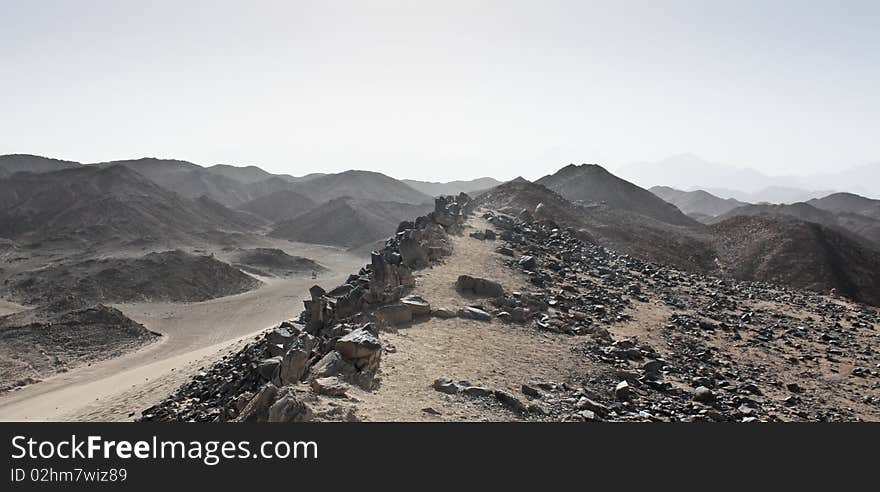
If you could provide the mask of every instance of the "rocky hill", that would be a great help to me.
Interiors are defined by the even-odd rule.
[[[880,220],[880,200],[872,199],[849,193],[835,193],[822,198],[814,199],[807,202],[809,204],[817,208],[831,212],[842,213],[853,213],[863,215]]]
[[[709,227],[677,227],[642,216],[598,205],[586,206],[575,204],[537,184],[520,181],[504,184],[477,199],[481,204],[500,210],[537,210],[534,217],[553,220],[561,225],[574,228],[580,238],[643,259],[693,272],[734,277],[743,280],[772,280],[785,285],[828,292],[832,289],[864,302],[876,302],[879,287],[876,273],[876,251],[861,240],[831,228],[794,219],[781,220],[768,216],[759,216],[749,223],[765,225],[751,230],[739,226],[748,223],[729,219]],[[836,248],[840,249],[844,262],[830,254]],[[766,268],[754,268],[750,265],[760,259]],[[817,234],[802,234],[806,230],[816,230]],[[766,247],[778,241],[779,248]]]
[[[685,215],[673,205],[669,204],[650,192],[615,176],[600,166],[592,164],[584,164],[579,166],[572,164],[561,169],[555,173],[539,179],[536,183],[556,192],[568,200],[604,204],[611,208],[638,214],[666,223],[683,226],[694,226],[699,224]]]
[[[801,221],[817,223],[849,235],[856,240],[867,240],[875,247],[880,247],[880,220],[870,216],[844,210],[834,211],[818,208],[808,203],[801,202],[788,205],[776,205],[766,204],[748,205],[734,209],[708,221],[708,223],[717,223],[732,217],[747,216],[761,216],[779,218],[793,218]]]
[[[17,273],[7,280],[0,290],[6,297],[28,305],[42,306],[60,302],[84,306],[96,303],[154,302],[194,302],[241,293],[257,288],[261,282],[235,268],[208,256],[198,256],[180,251],[169,251],[160,253],[152,253],[136,258],[112,258],[92,259],[80,262],[51,265],[36,270]]]
[[[234,266],[250,273],[263,276],[294,276],[308,274],[316,274],[328,270],[313,260],[299,256],[292,256],[279,249],[270,248],[241,249],[232,255],[232,260]]]
[[[155,184],[141,175],[123,166],[98,167],[82,166],[75,168],[41,174],[19,174],[0,181],[0,236],[27,243],[84,241],[92,245],[109,243],[120,244],[133,241],[190,241],[200,233],[212,231],[247,232],[262,224],[262,220],[250,215],[230,210],[208,199],[188,200]]]
[[[806,291],[689,273],[621,254],[579,238],[576,230],[539,217],[540,211],[514,216],[486,208],[470,216],[474,206],[467,196],[438,200],[433,213],[405,224],[367,266],[330,292],[314,286],[303,312],[202,372],[161,403],[142,412],[143,421],[257,421],[284,422],[358,420],[686,421],[725,422],[880,420],[879,373],[875,351],[880,315],[875,309]]]
[[[721,215],[734,209],[749,204],[733,199],[723,199],[702,190],[688,191],[683,191],[668,187],[662,186],[656,186],[648,189],[653,193],[665,201],[674,205],[680,210],[691,217],[698,216],[704,216],[713,217]]]
[[[80,163],[26,154],[10,154],[6,155],[0,155],[0,177],[11,175],[18,172],[44,173],[77,167],[81,165]]]
[[[394,233],[398,225],[402,221],[425,212],[431,208],[428,204],[423,205],[382,201],[375,201],[343,197],[332,200],[294,218],[278,223],[270,233],[271,236],[299,242],[337,246],[351,248],[376,241]]]
[[[484,177],[471,180],[461,180],[446,182],[430,182],[405,179],[401,181],[422,193],[431,196],[452,195],[456,195],[460,193],[473,193],[487,190],[501,184],[501,182],[489,177]]]
[[[701,231],[702,225],[695,222],[697,228],[677,226],[636,213],[597,203],[584,204],[571,202],[559,194],[539,184],[523,180],[515,180],[503,184],[476,199],[480,204],[498,210],[508,211],[517,214],[522,210],[536,211],[537,217],[553,220],[563,225],[575,228],[585,240],[596,242],[610,248],[663,264],[673,265],[693,271],[708,272],[715,268],[715,253],[711,245],[711,240]]]
[[[241,210],[247,211],[264,218],[272,222],[279,222],[292,219],[314,208],[318,203],[299,191],[285,189],[268,194],[242,204],[237,207]]]
[[[858,301],[880,306],[880,252],[853,240],[845,234],[817,223],[782,219],[763,216],[740,216],[723,221],[710,227],[716,240],[722,274],[736,278],[769,282],[822,292],[828,292],[834,289],[837,293]]]
[[[155,341],[159,336],[125,316],[117,309],[101,305],[59,312],[42,309],[28,311],[0,317],[0,393],[35,382],[59,372],[64,372],[79,365],[113,357]]]
[[[418,191],[398,180],[376,172],[353,170],[325,175],[311,179],[294,189],[308,196],[315,201],[321,203],[344,197],[348,197],[353,199],[379,202],[393,202],[409,204],[430,204],[432,200],[431,196]]]

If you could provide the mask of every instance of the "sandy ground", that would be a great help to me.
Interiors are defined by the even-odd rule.
[[[27,310],[28,308],[19,304],[12,302],[0,299],[0,316],[3,316]]]
[[[490,406],[478,399],[451,396],[435,391],[431,385],[438,377],[447,377],[494,389],[504,389],[521,396],[521,385],[536,382],[563,382],[574,372],[588,370],[584,359],[571,351],[580,338],[533,330],[516,324],[505,324],[498,321],[484,322],[461,319],[430,319],[380,335],[384,345],[394,351],[383,355],[381,387],[369,393],[358,391],[353,395],[360,400],[356,410],[358,418],[368,421],[495,421],[518,419],[516,415],[497,406]],[[472,217],[463,236],[453,238],[454,253],[441,264],[417,273],[414,294],[422,296],[434,306],[455,308],[482,303],[485,299],[462,297],[453,286],[459,275],[467,274],[499,281],[507,291],[528,290],[526,277],[502,263],[504,257],[494,252],[500,241],[480,241],[467,235],[475,229],[492,228],[483,218]],[[441,415],[424,412],[429,407]]]
[[[164,336],[159,341],[135,352],[113,359],[77,368],[16,391],[0,396],[0,421],[17,421],[101,420],[105,421],[130,420],[138,416],[138,412],[160,401],[197,371],[262,331],[297,315],[302,309],[301,301],[308,296],[308,288],[316,283],[326,288],[335,287],[364,264],[365,260],[334,248],[312,247],[309,252],[299,253],[316,259],[331,270],[315,280],[310,277],[284,279],[261,278],[266,284],[257,290],[238,295],[198,303],[180,304],[151,303],[114,305],[128,316]],[[5,302],[0,309],[15,310],[16,306]]]

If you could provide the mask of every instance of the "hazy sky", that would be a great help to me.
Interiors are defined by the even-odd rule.
[[[0,1],[0,153],[32,153],[87,162],[146,156],[183,158],[201,164],[256,164],[270,171],[297,174],[355,168],[377,170],[397,177],[422,179],[538,177],[570,162],[598,162],[613,167],[634,160],[655,160],[688,151],[714,161],[753,167],[769,174],[793,174],[836,169],[880,160],[880,11],[879,1],[565,1],[270,1]]]

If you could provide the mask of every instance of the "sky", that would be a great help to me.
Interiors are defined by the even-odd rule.
[[[401,178],[448,180],[485,176],[537,178],[569,163],[600,163],[611,168],[685,153],[778,176],[825,172],[880,161],[880,1],[864,1],[661,1],[366,1],[91,1],[0,0],[0,153],[30,153],[88,163],[146,156],[183,159],[202,164],[257,165],[271,172],[296,175],[367,168]]]

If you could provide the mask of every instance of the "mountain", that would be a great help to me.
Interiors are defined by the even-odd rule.
[[[317,203],[306,195],[298,191],[290,190],[280,190],[247,202],[237,207],[238,209],[247,211],[264,218],[272,222],[278,222],[291,219],[315,207]]]
[[[620,176],[644,187],[659,186],[668,186],[676,189],[692,191],[701,189],[722,198],[730,198],[749,203],[793,203],[827,195],[834,190],[853,190],[854,181],[841,180],[834,176],[813,175],[799,176],[769,176],[750,168],[733,166],[712,162],[692,154],[683,154],[652,162],[638,162],[623,166],[617,171]]]
[[[663,185],[678,189],[689,190],[696,187],[704,189],[725,187],[749,191],[753,191],[766,187],[770,178],[752,169],[742,168],[711,162],[692,154],[681,154],[654,162],[635,162],[621,168],[617,171],[620,176],[644,187]]]
[[[814,186],[818,186],[824,188],[829,188],[857,193],[878,199],[880,199],[880,162],[876,162],[834,172],[812,175],[805,178],[806,181]]]
[[[402,182],[423,193],[431,196],[452,195],[456,195],[461,192],[469,193],[481,191],[494,187],[502,182],[489,177],[484,177],[471,180],[462,181],[440,182],[430,182],[404,179]]]
[[[836,212],[820,209],[808,203],[801,202],[788,205],[774,205],[766,204],[748,205],[734,209],[720,216],[711,219],[708,223],[716,223],[733,217],[746,216],[762,216],[780,218],[792,218],[802,221],[816,223],[832,228],[838,229],[845,234],[852,234],[856,236],[856,240],[867,240],[874,243],[873,247],[880,247],[880,220],[865,215],[844,211]]]
[[[653,193],[665,201],[674,205],[687,215],[696,214],[713,217],[723,214],[735,208],[746,205],[747,204],[734,199],[723,199],[702,190],[688,191],[683,191],[668,187],[662,186],[656,186],[648,189]]]
[[[415,189],[400,181],[380,173],[357,170],[351,170],[339,173],[320,176],[298,184],[294,189],[304,194],[320,204],[342,197],[347,197],[359,200],[392,202],[412,204],[433,203],[432,197]]]
[[[272,177],[272,174],[256,166],[245,166],[241,167],[223,164],[218,164],[204,168],[206,172],[223,176],[230,179],[247,184],[265,180]]]
[[[868,247],[833,229],[817,223],[783,219],[767,216],[737,216],[710,226],[719,252],[719,262],[724,275],[740,279],[762,281],[823,292],[834,289],[839,293],[858,301],[880,306],[880,252]]]
[[[600,166],[591,164],[576,165],[572,164],[561,169],[554,174],[542,177],[536,183],[556,192],[569,200],[596,203],[605,203],[611,208],[632,212],[674,225],[693,226],[699,223],[685,215],[673,205],[669,204],[650,192],[612,174]]]
[[[299,242],[338,246],[352,248],[382,239],[394,234],[400,222],[422,215],[433,209],[433,205],[377,201],[340,197],[325,203],[295,218],[278,223],[270,234],[271,236]]]
[[[817,190],[813,191],[805,189],[786,186],[769,186],[754,192],[746,192],[725,188],[706,188],[706,190],[720,197],[730,199],[734,199],[748,203],[762,203],[791,204],[829,195],[830,191],[824,190]]]
[[[706,227],[696,222],[694,226],[677,226],[641,214],[615,208],[607,204],[592,204],[575,203],[540,184],[522,180],[514,180],[503,184],[477,198],[477,202],[484,206],[500,210],[522,210],[535,211],[540,203],[541,211],[538,217],[552,220],[563,226],[575,228],[582,239],[628,254],[651,261],[694,271],[707,272],[715,268],[714,255],[710,239],[701,232]],[[673,206],[661,201],[666,208]]]
[[[536,183],[518,181],[505,183],[477,199],[481,205],[499,210],[535,210],[538,204],[542,205],[536,217],[552,220],[562,226],[573,228],[579,239],[659,264],[675,266],[692,272],[714,274],[745,280],[771,281],[790,286],[826,292],[833,288],[843,294],[864,302],[880,303],[880,270],[876,270],[880,253],[865,241],[842,229],[798,219],[795,215],[783,217],[777,214],[757,214],[753,216],[730,216],[711,226],[676,226],[639,214],[599,204],[586,205],[572,202]],[[796,206],[781,206],[779,210],[801,210],[796,216],[817,219],[827,213],[804,204]],[[812,208],[818,215],[807,213]]]
[[[100,167],[122,166],[141,174],[161,187],[179,194],[185,198],[194,199],[202,196],[206,196],[229,207],[235,206],[255,198],[249,188],[253,185],[227,176],[222,172],[212,171],[187,161],[150,158],[117,161],[95,164]],[[233,171],[225,174],[234,174]]]
[[[794,218],[803,221],[816,223],[828,226],[836,226],[836,219],[834,214],[827,211],[821,210],[806,203],[801,202],[792,204],[748,204],[731,210],[715,218],[712,222],[717,223],[733,217],[744,216],[757,216],[786,217]]]
[[[19,172],[43,173],[82,166],[80,163],[26,154],[10,154],[0,156],[0,178]]]
[[[880,200],[872,199],[850,193],[836,193],[820,198],[810,200],[808,203],[814,207],[832,212],[846,212],[860,214],[880,220]]]
[[[125,166],[82,166],[44,174],[20,173],[0,181],[0,237],[35,243],[43,241],[77,241],[89,244],[124,243],[136,240],[159,241],[189,241],[200,233],[210,231],[242,232],[251,230],[263,221],[249,214],[231,210],[207,198],[189,200],[163,188]]]
[[[308,258],[289,255],[280,249],[268,248],[254,248],[250,249],[240,249],[232,257],[233,265],[249,273],[262,276],[292,276],[310,273],[314,274],[327,271],[327,269],[318,263]]]
[[[195,302],[242,293],[256,288],[262,283],[234,267],[208,256],[198,256],[178,250],[158,253],[150,253],[139,258],[111,258],[91,259],[79,262],[46,266],[36,271],[21,272],[13,276],[6,282],[3,290],[11,298],[28,305],[42,305],[56,303],[70,297],[85,304],[131,302]]]

